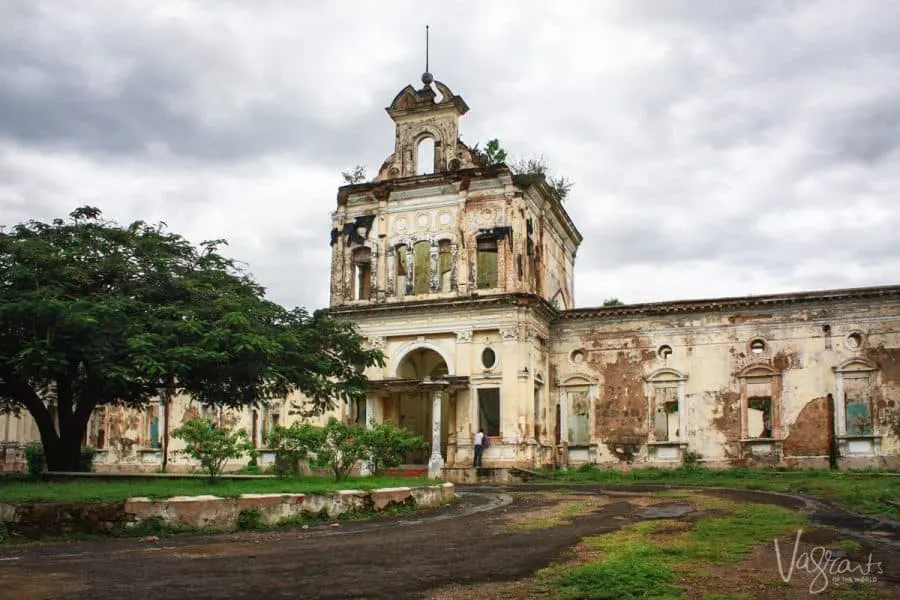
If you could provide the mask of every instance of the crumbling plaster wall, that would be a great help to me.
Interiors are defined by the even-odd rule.
[[[782,442],[781,461],[788,464],[827,464],[828,394],[837,395],[835,368],[851,359],[865,359],[878,366],[872,396],[876,434],[880,435],[880,458],[858,457],[847,459],[848,464],[898,465],[900,434],[898,404],[900,397],[900,312],[896,301],[865,300],[772,307],[634,315],[620,309],[597,310],[593,316],[559,319],[552,328],[552,362],[557,366],[556,384],[577,373],[596,380],[591,419],[591,443],[597,447],[597,462],[617,464],[622,461],[615,450],[632,441],[638,446],[635,462],[649,461],[650,399],[651,387],[644,379],[660,369],[671,369],[684,376],[685,431],[681,434],[685,447],[711,463],[736,464],[748,462],[748,445],[740,442],[742,434],[742,374],[756,366],[774,371],[773,384],[775,423],[773,437]],[[757,355],[749,346],[756,337],[765,341],[765,349]],[[847,336],[855,332],[861,334],[862,346],[854,349]],[[659,349],[666,344],[673,350],[667,357],[660,356]],[[572,352],[583,351],[583,362],[575,364]],[[555,392],[558,396],[564,389],[557,385]]]

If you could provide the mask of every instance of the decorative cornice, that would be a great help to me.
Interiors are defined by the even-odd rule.
[[[744,307],[776,307],[794,304],[810,304],[845,300],[849,301],[878,298],[891,298],[900,300],[900,285],[890,286],[866,287],[779,294],[760,296],[731,297],[701,300],[690,300],[635,304],[605,307],[579,308],[558,312],[558,320],[609,318],[614,318],[627,316],[700,312],[711,312]]]

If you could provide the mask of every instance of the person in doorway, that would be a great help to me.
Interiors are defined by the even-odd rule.
[[[473,468],[477,468],[481,467],[483,449],[485,437],[483,429],[479,429],[475,436],[474,443],[474,455]]]

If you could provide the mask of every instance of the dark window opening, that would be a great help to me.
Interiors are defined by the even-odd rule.
[[[479,428],[483,430],[486,436],[500,436],[500,392],[499,388],[483,388],[478,390],[478,418]]]
[[[482,363],[484,367],[489,369],[493,367],[496,363],[496,355],[494,350],[490,348],[485,348],[482,353]]]

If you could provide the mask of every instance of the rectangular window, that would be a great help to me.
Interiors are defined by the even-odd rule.
[[[855,377],[853,378],[845,378],[843,382],[843,388],[845,400],[845,407],[846,429],[847,435],[873,435],[871,402],[869,392],[869,379],[865,377]]]
[[[677,387],[671,385],[666,387],[655,387],[654,392],[653,423],[654,431],[654,437],[656,441],[677,441],[680,435],[679,426],[679,417]]]
[[[587,390],[576,390],[568,392],[569,405],[568,432],[568,440],[571,445],[588,445],[590,441],[589,419],[590,409]]]
[[[770,396],[752,396],[748,398],[748,438],[772,438],[772,400]]]
[[[482,388],[478,390],[478,418],[479,428],[483,430],[486,435],[491,436],[500,436],[500,392],[499,388]]]
[[[451,291],[452,258],[451,253],[450,240],[441,240],[439,243],[438,265],[439,287],[440,292],[447,292]]]
[[[746,399],[743,436],[749,439],[768,439],[774,437],[775,422],[774,407],[774,401],[772,379],[768,377],[753,377],[744,380],[744,392]]]
[[[429,242],[425,241],[419,241],[414,244],[414,256],[415,264],[413,273],[414,275],[414,294],[427,294],[430,290],[430,254],[431,246]]]
[[[478,289],[485,289],[496,288],[498,285],[498,248],[496,239],[492,238],[479,238],[477,242],[476,269],[477,279],[476,283]]]
[[[534,436],[535,440],[539,440],[541,436],[541,425],[542,417],[541,410],[542,388],[540,385],[534,385],[534,412],[533,416]]]
[[[405,245],[398,245],[396,248],[396,270],[395,293],[396,297],[404,297],[406,294],[408,278],[408,247]]]
[[[353,253],[354,272],[355,298],[359,300],[369,300],[371,296],[371,248],[358,248]]]

